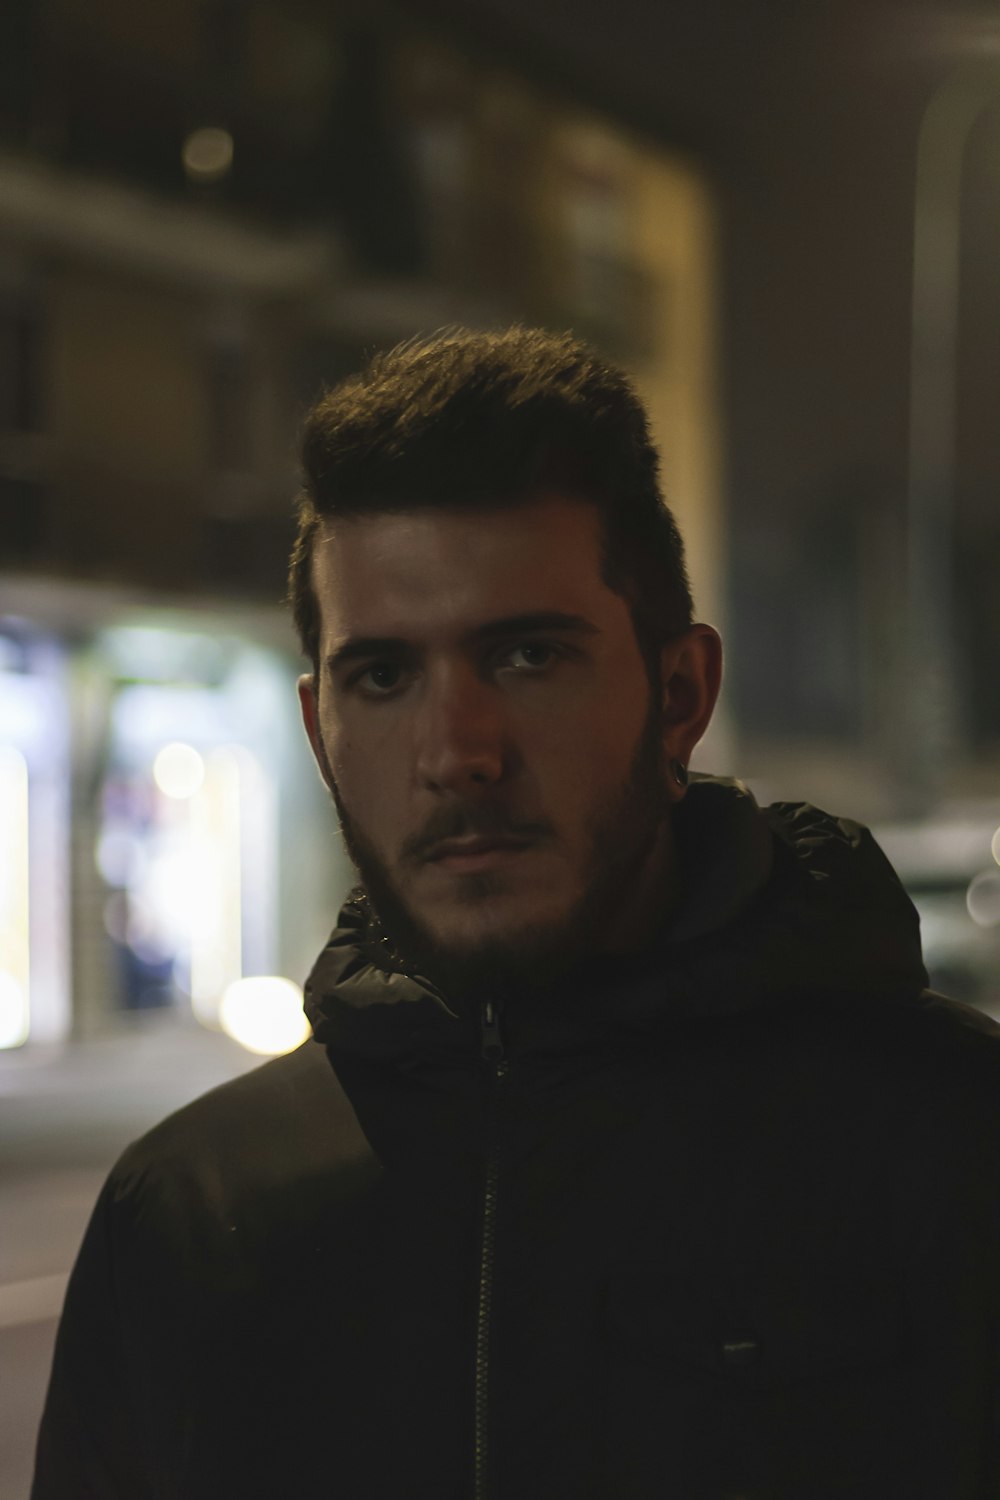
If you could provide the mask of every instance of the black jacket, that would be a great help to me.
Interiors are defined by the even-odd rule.
[[[779,804],[762,813],[739,783],[695,781],[677,819],[688,898],[642,957],[588,962],[543,1007],[494,1015],[452,1005],[395,967],[362,899],[349,901],[308,985],[317,1039],[186,1106],[125,1152],[102,1192],[71,1280],[41,1432],[33,1500],[412,1500],[833,1500],[980,1500],[1000,1496],[1000,1030],[979,1015],[924,992],[916,913],[869,834],[806,806]]]

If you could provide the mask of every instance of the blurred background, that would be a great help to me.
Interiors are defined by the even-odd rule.
[[[0,1495],[22,1499],[66,1274],[100,1181],[122,1146],[169,1109],[301,1038],[300,987],[351,879],[297,720],[293,684],[300,665],[282,601],[296,479],[295,436],[305,406],[371,349],[453,321],[487,327],[521,319],[583,334],[634,373],[662,446],[667,493],[687,538],[699,614],[721,626],[729,649],[723,707],[695,766],[746,778],[760,798],[807,799],[874,825],[919,906],[932,981],[955,996],[1000,1016],[1000,26],[998,6],[849,0],[465,0],[391,5],[380,0],[7,0],[0,14],[0,1170]]]

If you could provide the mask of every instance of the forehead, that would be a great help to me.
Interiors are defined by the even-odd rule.
[[[595,620],[626,606],[601,580],[601,522],[594,505],[560,496],[549,496],[504,509],[470,513],[425,510],[406,514],[383,514],[325,522],[317,537],[313,557],[313,579],[321,611],[324,639],[355,633],[396,634],[464,628],[485,618],[549,607],[585,614]]]

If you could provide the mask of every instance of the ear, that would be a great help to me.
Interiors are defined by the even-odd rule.
[[[302,674],[297,681],[297,688],[304,727],[322,779],[330,790],[330,785],[327,773],[327,759],[324,749],[320,729],[315,677],[311,674]]]
[[[718,632],[710,624],[695,624],[664,647],[661,656],[664,743],[667,754],[687,766],[695,748],[707,729],[720,691],[722,675],[722,643]],[[679,797],[684,792],[672,784],[672,788]]]

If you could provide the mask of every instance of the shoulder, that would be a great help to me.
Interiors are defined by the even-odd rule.
[[[212,1090],[172,1114],[128,1147],[113,1168],[107,1187],[111,1203],[133,1221],[162,1223],[166,1220],[201,1215],[210,1220],[248,1222],[269,1213],[280,1200],[289,1216],[314,1211],[317,1195],[332,1192],[356,1171],[371,1171],[375,1162],[350,1104],[321,1046],[311,1040],[290,1054],[272,1060]]]
[[[988,1088],[1000,1082],[1000,1025],[984,1012],[931,990],[925,990],[913,998],[854,1003],[850,1029],[869,1033],[874,1047],[881,1053],[888,1051],[916,1069],[928,1068],[942,1078],[974,1084],[980,1078]]]
[[[865,1114],[876,1137],[897,1138],[900,1148],[950,1144],[957,1152],[974,1149],[989,1139],[1000,1149],[1000,1026],[984,1013],[934,992],[892,997],[855,992],[796,1007],[771,1031],[784,1068],[801,1069],[802,1086],[810,1088],[835,1111]]]
[[[326,1133],[330,1126],[343,1125],[352,1112],[322,1047],[311,1040],[285,1056],[275,1058],[205,1093],[165,1118],[127,1149],[116,1168],[120,1176],[143,1169],[152,1163],[196,1152],[201,1155],[222,1156],[246,1153],[272,1142],[277,1134],[287,1140]]]
[[[923,992],[915,1006],[902,1008],[902,1014],[890,1022],[903,1059],[911,1059],[920,1079],[929,1079],[945,1095],[960,1102],[964,1112],[1000,1128],[1000,1025],[987,1014],[961,1002],[928,990]]]
[[[861,1066],[867,1058],[875,1065],[897,1064],[900,1069],[928,1067],[942,1076],[1000,1078],[1000,1025],[984,1012],[930,990],[896,994],[877,993],[862,988],[794,997],[760,1017],[768,1046],[780,1039],[790,1048],[816,1048],[830,1058],[854,1059]]]
[[[713,1038],[706,1023],[700,1030],[700,1042],[739,1098],[743,1089],[767,1103],[767,1113],[781,1130],[792,1119],[812,1122],[820,1131],[841,1128],[857,1139],[866,1132],[874,1152],[893,1142],[903,1156],[924,1146],[961,1151],[990,1140],[1000,1150],[1000,1028],[985,1014],[931,992],[881,993],[860,986],[834,991],[811,991],[782,997],[776,1004],[734,1014],[728,1027]]]
[[[924,990],[919,998],[917,1009],[927,1025],[943,1034],[961,1038],[960,1045],[975,1048],[981,1056],[1000,1058],[1000,1023],[984,1012],[931,990]],[[973,1040],[974,1036],[989,1039],[984,1041]]]

